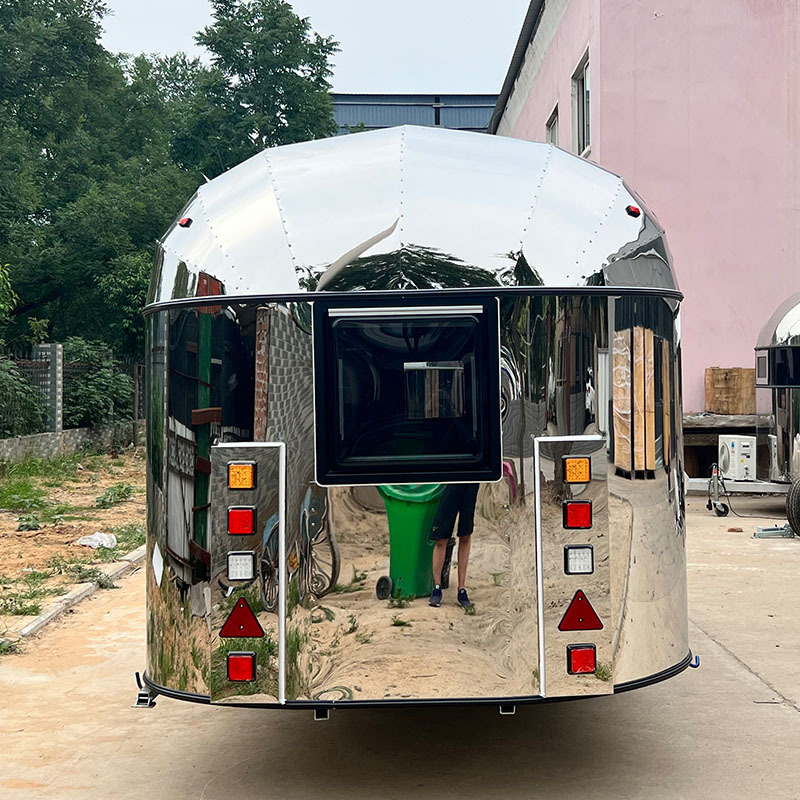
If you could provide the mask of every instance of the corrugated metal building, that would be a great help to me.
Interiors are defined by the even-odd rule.
[[[497,100],[497,95],[362,94],[343,94],[333,93],[334,115],[340,134],[350,132],[351,128],[363,124],[366,130],[385,128],[406,124],[446,127],[452,129],[486,132]]]

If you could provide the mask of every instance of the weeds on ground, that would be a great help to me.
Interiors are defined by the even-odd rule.
[[[351,580],[348,584],[344,584],[336,583],[333,588],[333,593],[349,593],[357,591],[363,588],[367,578],[366,572],[358,572],[354,566],[353,569],[353,576]]]
[[[88,566],[85,561],[67,559],[57,554],[49,560],[47,565],[51,575],[59,574],[67,576],[77,583],[94,582],[102,589],[111,589],[118,588],[108,576],[96,566]]]
[[[37,570],[30,570],[19,579],[12,581],[4,577],[2,583],[7,585],[3,585],[0,595],[0,615],[19,616],[34,616],[41,613],[44,597],[64,594],[66,590],[61,587],[45,586],[44,582],[51,577],[51,573]]]
[[[12,654],[20,652],[20,648],[18,642],[7,639],[0,639],[0,656],[5,655]]]
[[[17,531],[32,531],[39,530],[41,527],[40,521],[38,517],[35,513],[27,513],[29,514],[24,514],[19,517]]]
[[[595,677],[602,681],[608,681],[612,678],[612,673],[609,667],[602,663],[598,663],[596,666]]]
[[[407,597],[390,597],[386,606],[393,609],[401,609],[409,607],[411,603],[415,599],[415,595],[411,595]]]
[[[358,630],[359,626],[358,620],[354,614],[350,614],[348,618],[350,624],[349,628],[344,631],[345,634],[350,634],[354,633]]]
[[[358,632],[355,636],[355,641],[362,645],[370,643],[372,639],[372,634],[364,632]]]
[[[129,499],[133,493],[133,485],[126,483],[116,483],[109,487],[100,495],[96,498],[95,505],[99,508],[109,508],[122,502]]]
[[[391,625],[395,627],[412,627],[412,623],[399,617],[399,615],[394,615],[391,621]]]

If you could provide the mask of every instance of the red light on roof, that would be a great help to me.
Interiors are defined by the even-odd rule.
[[[563,527],[569,529],[588,529],[592,527],[592,505],[591,501],[565,501],[563,505]]]
[[[641,214],[641,209],[634,205],[630,205],[626,207],[626,211],[630,217],[638,218]]]
[[[603,629],[603,625],[588,599],[582,590],[578,590],[574,596],[558,627],[559,631],[594,630]]]
[[[191,217],[184,217],[179,220],[178,225],[183,228],[187,228],[191,226],[193,221]]]
[[[220,637],[235,637],[260,638],[264,636],[264,632],[257,618],[244,598],[240,598],[236,603],[228,618],[220,631]]]
[[[256,674],[256,654],[253,652],[230,652],[227,657],[227,676],[229,681],[242,682],[254,681]]]
[[[567,668],[569,674],[590,674],[596,672],[596,650],[595,645],[590,644],[567,645]]]
[[[255,531],[256,509],[253,507],[242,506],[238,507],[228,507],[228,533],[232,535],[252,535]]]

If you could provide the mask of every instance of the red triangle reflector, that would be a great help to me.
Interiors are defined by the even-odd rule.
[[[244,598],[239,598],[220,632],[220,637],[236,637],[259,638],[264,636],[264,632],[255,615]]]
[[[574,596],[558,627],[559,631],[596,630],[602,629],[603,625],[588,599],[582,590],[578,590]]]

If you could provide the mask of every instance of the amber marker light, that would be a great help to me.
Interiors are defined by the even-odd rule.
[[[254,462],[230,462],[228,465],[228,488],[236,490],[246,490],[255,489],[256,471]]]
[[[565,483],[573,484],[588,483],[591,479],[591,461],[589,457],[564,456],[563,461],[563,478]]]

